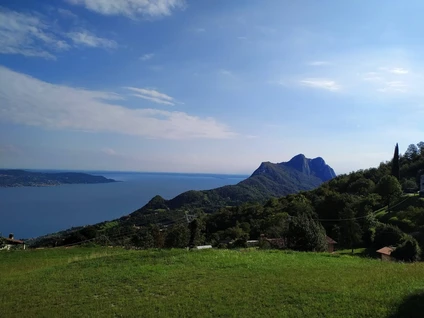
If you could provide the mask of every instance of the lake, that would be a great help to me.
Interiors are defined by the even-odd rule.
[[[166,199],[170,199],[187,190],[202,190],[211,189],[225,185],[238,183],[248,176],[238,175],[200,174],[160,173],[95,172],[83,171],[95,175],[102,175],[122,182],[99,184],[78,184],[43,187],[0,188],[0,232],[4,237],[13,232],[16,238],[29,238],[59,231],[75,226],[79,226],[114,219],[129,214],[145,205],[151,198],[158,194]]]

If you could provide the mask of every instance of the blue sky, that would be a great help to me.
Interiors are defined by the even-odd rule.
[[[410,1],[406,4],[398,1],[320,1],[134,0],[89,0],[23,1],[7,0],[0,3],[0,164],[4,168],[32,168],[236,173],[250,173],[263,161],[282,162],[301,152],[308,157],[322,156],[339,174],[376,165],[392,156],[395,143],[399,142],[401,153],[411,144],[423,140],[423,102],[424,50],[422,38],[424,1]]]

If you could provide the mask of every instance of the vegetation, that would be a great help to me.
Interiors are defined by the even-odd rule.
[[[358,257],[334,255],[323,253],[311,253],[253,250],[249,249],[188,251],[184,250],[155,250],[137,251],[118,248],[75,248],[71,249],[50,249],[14,252],[0,252],[0,316],[5,317],[144,317],[376,317],[409,313],[400,317],[416,317],[421,314],[422,302],[416,301],[423,289],[424,264],[419,263],[413,264],[387,263]]]
[[[50,186],[64,184],[89,183],[105,183],[116,182],[115,180],[106,178],[102,176],[96,176],[88,174],[71,172],[56,173],[33,172],[22,170],[12,170],[0,169],[0,187],[10,187],[33,186]]]
[[[37,246],[54,246],[78,244],[87,240],[99,244],[130,246],[144,248],[180,247],[207,243],[214,246],[225,247],[245,246],[248,239],[256,240],[261,237],[282,239],[278,247],[308,251],[320,251],[325,249],[325,234],[338,242],[338,248],[348,248],[352,251],[358,247],[371,248],[375,250],[385,246],[397,247],[398,252],[393,255],[403,261],[414,261],[419,259],[424,248],[424,199],[412,194],[402,194],[402,187],[412,188],[415,193],[418,189],[417,182],[424,171],[424,148],[410,146],[404,156],[399,154],[399,181],[393,174],[393,161],[381,163],[379,167],[339,176],[324,183],[314,190],[256,202],[247,202],[235,205],[231,204],[222,206],[226,201],[219,201],[226,196],[221,193],[215,201],[210,199],[227,187],[206,191],[190,191],[168,201],[158,196],[154,198],[144,207],[128,216],[112,222],[106,222],[72,232],[64,236],[58,236],[39,241]],[[280,168],[264,163],[247,181],[259,177],[273,180],[279,176]],[[295,157],[294,165],[302,171],[310,169]],[[190,223],[189,215],[195,215],[197,224]],[[236,185],[236,189],[243,189],[244,183]]]

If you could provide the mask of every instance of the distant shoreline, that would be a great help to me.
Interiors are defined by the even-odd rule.
[[[37,172],[24,170],[10,169],[0,169],[0,187],[6,188],[27,187],[46,187],[70,184],[93,184],[119,182],[113,179],[109,179],[103,176],[99,176],[77,172]]]

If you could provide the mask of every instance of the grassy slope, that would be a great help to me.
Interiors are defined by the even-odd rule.
[[[404,296],[423,288],[424,264],[420,263],[413,264],[383,263],[379,261],[347,256],[333,256],[326,254],[247,250],[243,251],[209,250],[188,252],[183,250],[141,251],[127,251],[122,249],[92,248],[74,248],[0,253],[0,317],[7,317],[156,317],[317,317],[386,317],[402,300]]]

